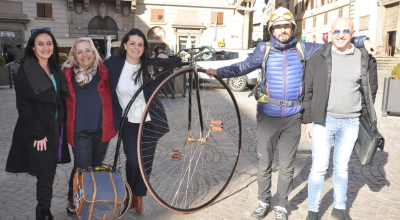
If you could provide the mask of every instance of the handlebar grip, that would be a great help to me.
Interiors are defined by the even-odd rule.
[[[226,53],[223,49],[222,51],[218,51],[214,53],[216,54],[219,54],[224,55]]]

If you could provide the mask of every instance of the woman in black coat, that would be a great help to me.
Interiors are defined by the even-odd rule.
[[[58,50],[56,41],[54,37],[48,29],[40,29],[32,33],[27,45],[25,53],[25,59],[22,63],[15,78],[16,105],[19,115],[15,128],[6,167],[6,172],[20,173],[24,172],[37,177],[37,194],[36,219],[55,219],[52,215],[50,211],[53,181],[55,176],[57,163],[63,163],[70,162],[70,157],[66,140],[64,119],[65,111],[65,98],[68,94],[67,85],[60,68],[58,64]]]
[[[151,77],[148,68],[147,62],[150,58],[149,46],[145,35],[138,29],[134,28],[127,33],[121,40],[121,44],[118,50],[118,55],[114,55],[107,59],[104,63],[109,70],[110,83],[112,100],[114,121],[115,129],[118,130],[122,115],[132,97],[141,85]],[[135,209],[138,214],[144,215],[146,211],[143,202],[143,196],[146,196],[147,189],[141,174],[138,160],[137,149],[137,142],[140,123],[146,105],[154,91],[155,82],[145,87],[129,110],[122,135],[123,148],[127,159],[126,164],[126,172],[127,180],[133,192],[132,204],[131,208]],[[148,155],[153,155],[155,150],[156,141],[153,140],[160,138],[169,131],[166,115],[162,103],[156,100],[151,107],[150,116],[147,116],[145,126],[145,134],[144,143],[149,143],[146,148],[151,149],[145,152]],[[147,168],[152,166],[152,161],[146,163]],[[151,169],[146,169],[149,176]],[[169,58],[164,54],[165,58]]]

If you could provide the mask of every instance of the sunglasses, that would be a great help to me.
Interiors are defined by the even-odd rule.
[[[349,29],[345,29],[343,30],[335,30],[333,31],[333,35],[336,36],[340,34],[342,31],[344,35],[351,35],[351,30]]]
[[[51,32],[51,29],[47,27],[43,27],[45,28],[37,29],[31,29],[31,34],[33,34],[41,30],[42,30],[46,31]]]
[[[288,20],[288,21],[292,19],[293,17],[292,13],[288,12],[286,12],[282,15],[278,14],[275,14],[275,13],[270,16],[270,21],[273,22],[277,21],[280,17],[281,17],[286,20]]]

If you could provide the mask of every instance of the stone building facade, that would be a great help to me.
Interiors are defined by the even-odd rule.
[[[331,41],[329,34],[333,21],[339,17],[349,17],[350,7],[350,0],[276,0],[276,8],[280,7],[284,7],[289,9],[294,15],[297,27],[296,34],[296,39],[303,39],[309,42],[322,43],[326,42]]]
[[[400,33],[396,32],[400,30],[400,0],[377,0],[378,8],[378,15],[377,24],[384,24],[377,26],[376,37],[376,43],[378,47],[378,52],[379,52],[378,56],[400,56]]]
[[[147,35],[152,48],[158,45],[167,45],[170,51],[174,52],[187,46],[191,45],[196,47],[206,45],[218,47],[218,42],[223,42],[225,48],[242,48],[246,49],[251,45],[252,15],[255,0],[40,0],[40,2],[24,0],[1,0],[0,15],[0,33],[20,32],[24,38],[26,43],[31,34],[30,30],[35,28],[50,27],[63,53],[67,53],[75,40],[80,37],[89,37],[93,39],[101,54],[105,54],[105,36],[111,36],[113,42],[112,46],[114,49],[120,45],[120,39],[132,28],[139,28]]]

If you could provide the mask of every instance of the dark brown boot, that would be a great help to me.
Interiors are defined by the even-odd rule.
[[[143,198],[142,196],[138,196],[134,195],[134,200],[133,198],[134,203],[134,207],[135,207],[137,213],[141,215],[144,215],[146,211],[145,212],[145,208],[143,202]]]

